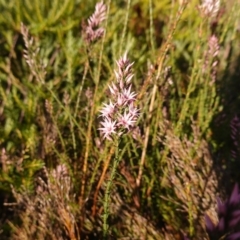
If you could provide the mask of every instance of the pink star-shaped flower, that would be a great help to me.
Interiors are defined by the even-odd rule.
[[[111,140],[113,139],[110,137],[111,135],[116,133],[115,128],[116,130],[116,121],[112,121],[111,119],[107,118],[106,117],[102,123],[101,121],[101,125],[104,127],[100,128],[99,127],[100,132],[101,130],[104,135],[103,137],[108,139]]]
[[[113,96],[117,95],[118,91],[119,93],[117,86],[113,83],[112,82],[112,86],[108,85],[110,91],[112,95],[115,95]]]
[[[132,102],[129,106],[129,110],[128,108],[130,114],[133,116],[133,119],[137,119],[139,115],[139,109],[135,107],[133,103]]]
[[[109,104],[104,103],[104,106],[100,112],[101,112],[101,115],[99,116],[108,117],[109,117],[114,113],[115,109],[115,104],[113,104],[110,100]]]
[[[123,115],[120,115],[118,119],[118,123],[117,125],[121,126],[129,130],[129,129],[132,125],[133,127],[136,121],[132,115],[131,113],[127,113],[126,110]]]
[[[123,94],[122,94],[126,102],[130,103],[136,100],[135,99],[135,98],[137,94],[136,94],[133,92],[131,92],[131,84],[130,87],[127,89],[123,89]]]

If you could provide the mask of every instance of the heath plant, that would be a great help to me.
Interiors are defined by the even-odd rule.
[[[139,113],[139,109],[137,109],[135,105],[136,99],[136,93],[132,91],[132,86],[131,81],[134,76],[132,72],[132,67],[133,65],[127,57],[127,53],[116,62],[118,68],[114,71],[116,79],[116,83],[114,82],[109,85],[110,97],[109,103],[105,104],[101,111],[100,110],[103,121],[99,123],[103,126],[99,130],[103,133],[103,137],[113,142],[115,149],[115,156],[109,180],[106,187],[104,201],[103,229],[103,236],[106,240],[108,236],[108,226],[109,226],[107,222],[109,213],[109,203],[111,191],[111,186],[112,186],[120,159],[119,152],[120,151],[119,146],[121,139],[124,134],[130,134],[131,131],[136,125]]]
[[[194,239],[239,239],[239,167],[240,145],[239,56],[240,2],[231,0],[192,0],[166,1],[141,0],[111,1],[49,0],[35,1],[26,0],[10,1],[0,0],[0,124],[0,234],[0,239],[28,240],[37,239],[63,240],[98,239]]]

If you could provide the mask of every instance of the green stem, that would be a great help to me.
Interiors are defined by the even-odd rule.
[[[108,232],[109,226],[107,222],[109,214],[109,210],[110,196],[112,186],[114,179],[116,175],[116,171],[120,160],[119,155],[119,139],[118,136],[115,140],[115,147],[116,145],[115,152],[115,156],[113,164],[109,181],[107,183],[106,189],[104,197],[104,201],[103,208],[104,206],[103,221],[103,239],[106,240],[108,236]]]

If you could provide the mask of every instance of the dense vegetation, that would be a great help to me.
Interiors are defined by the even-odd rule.
[[[95,1],[67,0],[0,0],[0,158],[1,162],[0,177],[0,239],[22,240],[45,239],[57,240],[102,239],[105,219],[109,227],[104,239],[240,239],[239,211],[240,193],[237,184],[240,180],[240,81],[240,53],[239,49],[240,33],[240,1],[227,1],[167,0],[107,0],[99,4]],[[119,83],[119,65],[130,66],[126,71],[131,82],[132,97],[130,110],[138,109],[125,130],[119,129],[119,125],[113,126],[117,133],[117,138],[104,135],[101,110],[110,97],[114,101],[113,84]],[[108,190],[109,178],[112,185]]]

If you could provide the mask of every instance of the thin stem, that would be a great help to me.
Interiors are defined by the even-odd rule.
[[[102,171],[101,176],[98,182],[95,193],[94,192],[93,204],[92,211],[92,215],[95,216],[96,212],[96,204],[99,191],[99,190],[101,186],[105,176],[110,163],[110,161],[115,151],[115,150],[114,146],[112,146],[109,152],[109,148],[106,148],[106,150],[110,153],[107,156],[107,157],[104,162],[104,167]],[[90,181],[93,182],[93,180]],[[94,179],[93,177],[92,179]]]
[[[77,99],[75,108],[74,117],[75,119],[76,117],[77,116],[80,102],[80,99],[82,92],[86,77],[87,73],[89,69],[89,62],[87,61],[85,65],[84,71],[81,83],[79,87]]]
[[[109,226],[107,222],[109,214],[109,210],[110,198],[111,189],[114,179],[116,175],[116,171],[120,160],[119,153],[119,140],[120,139],[116,138],[115,143],[116,147],[115,148],[115,157],[111,171],[111,173],[109,181],[107,183],[106,189],[104,197],[104,201],[103,208],[104,206],[103,223],[103,239],[105,240],[107,239]]]
[[[127,3],[127,8],[126,15],[124,23],[124,27],[123,29],[121,41],[120,48],[120,54],[122,54],[122,47],[124,46],[124,42],[127,30],[127,26],[129,17],[130,8],[131,4],[131,0],[128,0]]]
[[[101,48],[99,56],[99,60],[97,76],[96,75],[95,89],[93,97],[93,102],[90,113],[90,117],[88,125],[86,140],[86,146],[83,165],[82,173],[83,171],[82,183],[80,192],[81,192],[79,199],[79,204],[81,209],[83,208],[83,204],[86,180],[86,178],[88,162],[89,153],[91,145],[92,138],[91,136],[92,132],[92,128],[94,117],[95,112],[96,108],[95,104],[97,99],[98,92],[98,88],[102,63],[103,52],[105,41],[107,28],[109,15],[111,0],[109,0],[108,3],[107,13],[107,17],[105,26],[105,30],[102,41],[101,46]]]
[[[146,127],[145,134],[144,144],[142,153],[140,163],[138,175],[136,181],[137,186],[139,187],[140,185],[141,179],[143,172],[143,167],[145,163],[146,155],[147,148],[149,139],[150,131],[150,122],[152,118],[152,114],[153,110],[158,87],[157,85],[157,81],[159,80],[163,66],[164,61],[166,57],[167,53],[170,48],[171,44],[171,41],[175,32],[177,25],[181,17],[186,6],[187,2],[183,2],[185,3],[179,7],[178,13],[176,18],[172,25],[171,30],[164,45],[163,46],[161,53],[158,59],[158,68],[156,74],[155,83],[153,87],[151,100],[149,108],[148,121],[149,125]]]
[[[150,38],[151,50],[153,54],[155,52],[154,39],[154,32],[153,17],[153,7],[152,0],[149,0],[149,12],[150,20],[149,18],[150,22]]]

